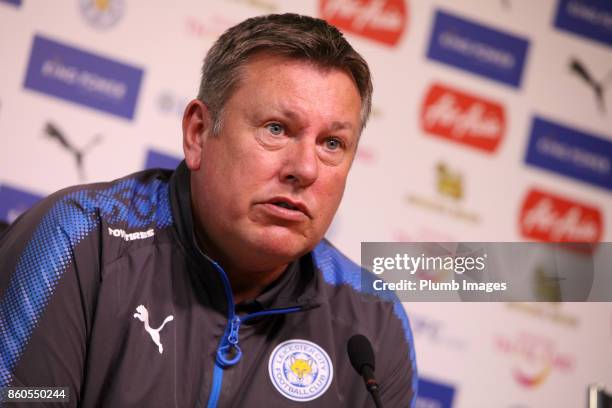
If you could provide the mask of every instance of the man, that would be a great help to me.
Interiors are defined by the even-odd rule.
[[[9,224],[1,220],[0,221],[0,237],[4,231],[8,228]]]
[[[251,18],[225,32],[211,49],[204,62],[200,93],[186,108],[183,120],[184,162],[173,172],[158,170],[141,172],[113,182],[75,187],[54,194],[17,220],[0,242],[1,271],[0,340],[2,386],[68,386],[71,406],[95,407],[245,407],[272,406],[362,407],[374,405],[357,373],[352,368],[345,348],[349,337],[360,332],[372,341],[382,401],[388,407],[414,406],[416,389],[415,355],[408,321],[397,299],[382,299],[359,293],[361,270],[323,239],[340,202],[359,139],[370,110],[372,89],[368,66],[335,28],[315,18],[286,14]]]

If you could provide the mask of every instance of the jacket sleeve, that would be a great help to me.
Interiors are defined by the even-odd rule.
[[[0,388],[4,391],[9,387],[69,387],[69,404],[45,403],[36,406],[50,406],[73,407],[78,406],[86,361],[86,350],[87,338],[92,319],[99,279],[99,222],[94,214],[89,213],[70,195],[56,193],[38,204],[19,218],[0,238]],[[11,407],[23,405],[11,403]],[[32,404],[24,403],[26,407]]]
[[[377,378],[380,385],[380,395],[384,407],[406,407],[415,408],[416,402],[418,379],[414,342],[408,318],[401,303],[396,298],[392,305],[384,332],[380,336],[381,342],[376,363],[376,373],[381,376]]]

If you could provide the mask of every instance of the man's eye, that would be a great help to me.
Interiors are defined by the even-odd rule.
[[[327,148],[330,150],[336,150],[342,147],[342,142],[339,140],[335,138],[329,138],[331,139],[327,139],[325,143]]]
[[[266,125],[266,126],[270,133],[277,136],[283,133],[284,129],[282,125],[277,123],[273,123]]]

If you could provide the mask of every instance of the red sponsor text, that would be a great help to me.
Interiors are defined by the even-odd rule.
[[[406,26],[407,16],[407,8],[404,0],[320,0],[319,11],[321,17],[342,30],[391,46],[397,45]]]
[[[504,109],[500,104],[439,84],[434,84],[430,88],[423,102],[421,114],[421,122],[423,130],[427,133],[490,153],[495,151],[503,138],[505,131],[505,116]]]
[[[547,242],[580,242],[595,243],[600,241],[603,233],[602,228],[602,217],[600,211],[596,208],[536,189],[532,189],[527,195],[522,206],[519,223],[521,233],[524,237]]]

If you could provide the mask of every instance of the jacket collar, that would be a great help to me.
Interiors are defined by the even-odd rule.
[[[181,245],[191,260],[197,267],[200,276],[198,280],[203,281],[203,289],[211,296],[213,303],[225,308],[225,297],[222,290],[223,284],[217,272],[212,266],[210,260],[200,249],[195,238],[191,201],[190,180],[190,172],[183,160],[173,174],[170,181],[170,203],[178,237]],[[259,295],[254,299],[243,302],[237,307],[248,312],[271,309],[294,307],[298,306],[307,309],[316,307],[321,303],[320,276],[313,262],[312,253],[308,253],[290,264],[285,272]]]

